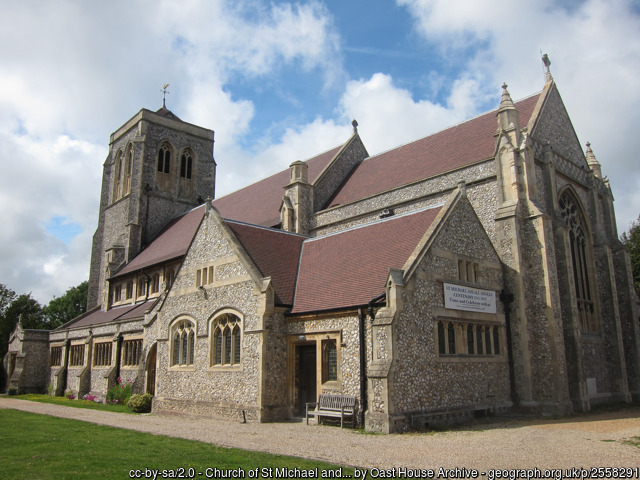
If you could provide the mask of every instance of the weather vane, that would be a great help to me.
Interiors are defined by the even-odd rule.
[[[168,83],[164,85],[163,88],[162,93],[163,91],[163,108],[166,108],[165,99],[166,101],[166,94],[171,92],[168,92],[167,89],[168,88],[170,84]]]

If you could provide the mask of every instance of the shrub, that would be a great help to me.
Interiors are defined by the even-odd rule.
[[[152,401],[153,396],[148,393],[143,394],[133,394],[129,399],[127,405],[133,412],[140,413],[147,413],[151,411]]]
[[[53,396],[55,392],[54,391],[54,387],[53,383],[49,383],[47,386],[47,389],[49,396]]]
[[[8,395],[13,396],[17,395],[18,393],[18,389],[15,387],[10,387],[8,390]]]
[[[121,378],[118,377],[112,387],[108,389],[107,394],[106,403],[126,405],[131,395],[132,382],[122,382]]]
[[[75,398],[75,394],[70,390],[66,390],[64,394],[65,397],[70,400],[74,400]]]

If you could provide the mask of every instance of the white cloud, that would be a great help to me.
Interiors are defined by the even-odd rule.
[[[0,154],[0,202],[6,207],[0,213],[0,281],[19,293],[31,291],[43,303],[87,278],[91,237],[96,226],[102,164],[106,156],[109,135],[143,106],[153,109],[161,106],[161,84],[170,83],[167,105],[183,120],[216,130],[217,191],[218,196],[344,142],[351,133],[351,119],[356,118],[367,149],[373,154],[434,132],[477,114],[478,105],[497,106],[502,82],[506,81],[514,99],[539,91],[544,83],[539,51],[550,53],[553,73],[582,143],[589,140],[615,192],[619,224],[624,228],[640,213],[640,175],[633,154],[640,146],[634,127],[640,120],[640,93],[635,84],[640,75],[640,20],[629,0],[590,0],[563,7],[552,0],[512,2],[461,0],[398,0],[415,18],[416,31],[438,53],[463,69],[451,79],[424,63],[424,78],[432,79],[432,98],[418,98],[384,70],[366,78],[348,79],[344,70],[340,38],[327,5],[317,1],[298,3],[257,1],[120,1],[99,3],[68,0],[49,2],[26,0],[5,5],[0,20]],[[232,94],[230,86],[241,80],[264,81],[267,93],[296,106],[298,99],[277,74],[283,70],[320,77],[323,97],[335,109],[331,118],[311,115],[302,121],[294,116],[269,124],[259,140],[249,142],[258,106],[249,98]],[[82,232],[66,244],[48,233],[45,226],[58,217],[82,226]],[[442,105],[433,99],[442,91],[449,92]]]
[[[154,109],[160,107],[162,83],[171,83],[168,106],[185,120],[216,129],[216,153],[241,152],[235,144],[247,131],[255,110],[252,101],[233,97],[224,86],[234,75],[259,77],[274,74],[284,64],[319,73],[327,86],[342,75],[337,39],[328,10],[320,3],[276,4],[254,1],[179,2],[123,1],[97,3],[69,0],[55,2],[27,1],[4,5],[0,23],[0,155],[4,173],[0,178],[0,199],[6,207],[0,213],[0,282],[18,292],[33,292],[35,298],[44,303],[87,278],[91,240],[97,221],[100,181],[110,133],[144,106]],[[64,218],[82,227],[82,232],[66,244],[46,230],[52,218]]]
[[[640,183],[640,172],[635,154],[640,148],[640,139],[636,133],[640,115],[640,90],[636,87],[640,74],[640,16],[631,0],[590,0],[578,2],[522,1],[505,4],[496,0],[481,2],[470,0],[397,0],[398,4],[406,7],[416,20],[416,30],[433,45],[446,51],[464,51],[468,56],[463,75],[471,81],[477,81],[480,90],[497,95],[501,82],[506,81],[515,100],[540,90],[543,84],[543,71],[539,54],[541,50],[549,54],[552,62],[551,69],[581,143],[590,141],[605,175],[609,176],[616,200],[617,219],[621,232],[640,212],[640,200],[635,193]]]

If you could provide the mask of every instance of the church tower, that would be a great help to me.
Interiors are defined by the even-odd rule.
[[[108,155],[104,164],[98,226],[93,238],[87,309],[91,309],[99,305],[107,308],[103,292],[108,291],[107,282],[112,275],[135,257],[162,229],[173,218],[214,196],[216,164],[213,155],[214,131],[184,122],[166,108],[163,101],[163,107],[155,112],[143,109],[111,135]]]

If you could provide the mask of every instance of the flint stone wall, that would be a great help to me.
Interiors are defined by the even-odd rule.
[[[261,406],[260,393],[262,360],[261,347],[262,305],[263,299],[224,233],[220,225],[211,213],[203,221],[183,264],[178,273],[172,290],[159,310],[156,322],[160,337],[158,341],[158,364],[156,386],[157,399],[154,403],[154,409],[172,411],[184,410],[193,413],[204,413],[236,418],[244,411],[250,421],[259,418]],[[211,322],[222,309],[230,309],[242,319],[241,362],[239,366],[211,366]],[[171,328],[174,322],[183,318],[191,321],[196,326],[194,365],[187,367],[171,367]],[[224,258],[228,268],[221,270],[223,277],[216,277],[214,283],[200,289],[196,288],[196,270]]]
[[[407,427],[411,413],[435,411],[455,411],[459,409],[495,409],[510,404],[509,374],[506,353],[506,333],[504,329],[504,313],[501,303],[497,301],[497,315],[445,310],[443,282],[458,283],[458,258],[471,259],[479,264],[478,278],[473,287],[496,291],[497,296],[503,287],[500,261],[469,203],[461,201],[454,210],[402,292],[403,307],[393,324],[394,346],[393,387],[390,391],[392,408],[389,412],[392,416],[405,415],[404,423]],[[455,358],[445,359],[438,354],[437,323],[438,319],[500,326],[501,355],[484,357],[459,355]],[[381,388],[381,382],[374,382],[374,400],[376,396],[375,390]],[[403,423],[395,418],[396,428]]]

